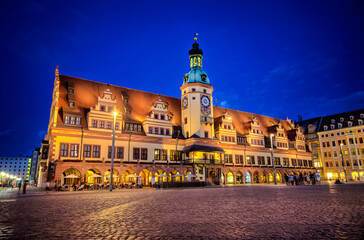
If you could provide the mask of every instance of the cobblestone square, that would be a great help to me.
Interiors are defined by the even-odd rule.
[[[117,190],[110,192],[105,190],[78,192],[47,192],[36,189],[29,189],[26,195],[17,195],[17,190],[0,190],[0,239],[7,239],[258,239],[364,239],[364,204],[364,184],[347,184],[343,185],[297,186],[250,185],[164,190],[145,189]]]

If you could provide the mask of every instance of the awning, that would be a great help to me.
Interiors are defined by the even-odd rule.
[[[220,147],[213,146],[197,145],[190,145],[192,146],[187,146],[182,149],[182,152],[193,152],[197,151],[206,152],[224,152],[224,150]]]

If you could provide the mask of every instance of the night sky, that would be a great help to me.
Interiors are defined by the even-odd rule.
[[[364,1],[345,0],[311,1],[226,1],[164,1],[31,1],[18,1],[2,0],[0,4],[0,60],[2,113],[0,120],[0,156],[25,156],[39,146],[47,131],[52,95],[55,69],[58,64],[62,74],[175,97],[179,98],[183,77],[189,70],[188,52],[192,46],[194,33],[198,31],[200,48],[204,51],[204,68],[214,88],[214,105],[285,119],[297,120],[297,115],[302,115],[304,119],[364,108]]]

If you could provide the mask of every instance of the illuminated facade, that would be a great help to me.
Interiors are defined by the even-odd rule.
[[[114,179],[117,183],[137,180],[143,184],[148,185],[157,181],[190,180],[187,176],[192,175],[196,176],[195,180],[218,184],[261,183],[273,183],[273,168],[270,147],[270,134],[275,135],[274,159],[277,169],[278,182],[282,182],[285,174],[303,172],[301,173],[315,172],[310,152],[306,150],[305,140],[302,127],[296,128],[293,122],[250,113],[213,106],[213,88],[207,75],[202,69],[203,53],[196,40],[190,52],[190,70],[183,78],[180,99],[63,75],[59,74],[57,66],[55,76],[53,98],[47,135],[42,144],[40,161],[39,182],[54,181],[67,182],[71,174],[83,182],[110,182],[110,168],[112,144],[113,112],[117,111],[118,115],[115,120],[115,151]],[[159,177],[162,173],[168,177]],[[139,178],[130,177],[135,175]]]
[[[306,138],[313,154],[314,163],[317,168],[318,169],[322,170],[324,179],[345,179],[344,175],[343,160],[344,162],[345,170],[349,180],[357,181],[358,180],[364,181],[364,171],[363,167],[364,151],[364,145],[363,141],[364,135],[364,109],[353,111],[306,120],[298,123],[300,125],[305,129]]]
[[[30,168],[32,160],[31,158],[27,157],[0,157],[0,172],[4,172],[8,174],[27,181],[29,180],[30,172]]]

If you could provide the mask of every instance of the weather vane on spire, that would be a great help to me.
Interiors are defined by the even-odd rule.
[[[194,33],[194,37],[195,35],[194,39],[196,43],[197,41],[197,36],[199,36],[199,34],[198,33]]]

